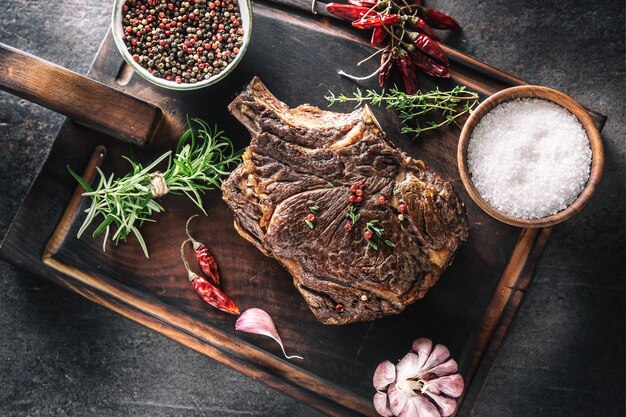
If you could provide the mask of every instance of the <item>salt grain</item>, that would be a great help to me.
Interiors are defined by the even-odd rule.
[[[472,134],[468,146],[468,166],[473,184],[482,197],[498,210],[514,217],[528,219],[542,218],[556,213],[564,209],[574,201],[582,191],[589,177],[592,155],[588,138],[581,124],[576,117],[560,106],[542,99],[524,98],[506,102],[495,107],[480,120]]]

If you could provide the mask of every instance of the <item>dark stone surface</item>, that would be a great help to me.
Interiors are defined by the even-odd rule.
[[[516,1],[490,0],[477,2],[430,2],[458,18],[466,31],[451,41],[455,47],[530,82],[556,88],[610,117],[603,133],[606,157],[605,177],[595,197],[585,211],[558,227],[537,270],[537,275],[495,363],[474,414],[478,416],[624,416],[624,218],[625,137],[624,1]],[[176,343],[41,279],[0,261],[0,416],[208,416],[212,415],[301,416],[319,415],[309,408]],[[59,2],[5,0],[0,40],[79,72],[85,73],[107,28],[111,3],[92,0]],[[0,92],[0,235],[4,234],[48,150],[62,119],[58,114]]]

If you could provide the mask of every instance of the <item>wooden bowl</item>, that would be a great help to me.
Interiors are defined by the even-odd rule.
[[[148,70],[134,61],[123,39],[122,15],[123,13],[122,8],[126,2],[125,0],[115,0],[112,15],[112,33],[115,43],[123,58],[126,62],[135,72],[148,81],[161,87],[172,90],[196,90],[216,83],[223,79],[231,73],[242,59],[247,49],[251,39],[253,14],[251,0],[237,0],[244,30],[243,41],[240,51],[231,63],[228,64],[221,72],[206,79],[193,83],[184,83],[178,84],[174,81],[153,76]]]
[[[476,108],[463,127],[458,144],[457,159],[461,179],[470,196],[479,207],[492,217],[510,225],[527,228],[535,228],[551,226],[566,220],[581,210],[593,195],[598,185],[602,175],[604,160],[603,147],[600,134],[588,112],[578,103],[567,95],[546,87],[529,85],[509,88],[501,91],[491,96]],[[557,213],[546,217],[535,219],[528,219],[513,217],[498,210],[488,203],[479,193],[473,185],[467,162],[468,147],[471,136],[475,128],[484,115],[501,103],[520,98],[538,98],[552,102],[566,109],[577,118],[582,125],[589,140],[592,154],[592,160],[589,178],[582,192],[568,207]]]

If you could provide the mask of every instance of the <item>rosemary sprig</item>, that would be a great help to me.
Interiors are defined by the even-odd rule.
[[[91,205],[84,211],[87,215],[78,233],[78,239],[98,216],[103,219],[91,236],[96,237],[104,232],[103,252],[113,225],[115,229],[111,238],[117,246],[120,241],[126,241],[130,233],[135,235],[146,257],[150,257],[146,243],[138,229],[146,221],[153,222],[150,215],[164,211],[164,207],[157,202],[157,198],[168,193],[187,196],[206,214],[202,201],[202,194],[209,190],[219,188],[224,177],[230,174],[229,167],[240,161],[241,152],[235,152],[233,143],[215,128],[211,129],[205,122],[199,119],[188,120],[189,128],[181,137],[174,155],[169,150],[146,167],[130,158],[124,157],[130,164],[130,173],[115,180],[112,173],[108,178],[98,167],[100,180],[94,189],[68,166],[68,171],[86,191],[83,195],[91,198]],[[167,167],[162,173],[153,170],[167,159]]]
[[[403,125],[401,133],[412,134],[415,138],[423,132],[437,129],[443,126],[455,123],[458,118],[465,114],[470,114],[478,102],[478,93],[466,90],[465,86],[456,86],[452,90],[442,91],[437,89],[424,93],[420,91],[414,94],[408,94],[395,87],[388,90],[383,89],[379,92],[369,89],[364,92],[357,88],[351,97],[342,94],[336,95],[330,90],[325,97],[329,103],[329,107],[336,103],[354,102],[356,107],[366,103],[378,106],[384,105],[387,109],[395,109]],[[420,125],[419,117],[435,110],[439,110],[441,120],[437,121],[432,120]]]

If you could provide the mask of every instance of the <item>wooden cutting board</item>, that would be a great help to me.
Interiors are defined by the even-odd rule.
[[[167,196],[161,200],[167,213],[156,216],[157,223],[144,225],[142,231],[150,250],[150,259],[145,258],[136,240],[101,251],[102,239],[75,238],[87,203],[66,169],[67,165],[92,178],[98,165],[107,173],[125,174],[128,164],[120,157],[129,153],[129,146],[66,120],[43,168],[29,192],[0,249],[0,256],[16,265],[44,275],[86,297],[334,416],[377,415],[371,403],[374,392],[371,381],[374,369],[381,360],[402,358],[416,337],[428,337],[447,346],[458,361],[468,387],[459,414],[468,414],[533,274],[552,229],[520,230],[493,220],[476,207],[463,189],[456,167],[456,147],[460,129],[452,126],[415,140],[400,135],[400,122],[390,111],[373,108],[390,139],[411,156],[424,160],[429,166],[451,182],[467,206],[470,235],[451,266],[424,299],[407,308],[402,314],[371,322],[335,327],[317,323],[292,283],[291,277],[275,260],[266,257],[234,232],[231,215],[217,190],[207,194],[204,202],[209,216],[198,218],[192,225],[193,234],[213,251],[220,266],[224,289],[242,309],[261,307],[273,317],[289,353],[301,355],[305,360],[286,361],[273,341],[234,331],[235,317],[215,311],[202,302],[191,289],[179,258],[179,246],[185,238],[185,219],[199,211],[184,197]],[[249,134],[226,111],[226,106],[254,75],[258,75],[274,94],[292,107],[305,103],[325,108],[325,92],[351,93],[355,84],[337,75],[337,69],[370,74],[377,66],[376,61],[355,69],[354,64],[372,52],[365,39],[338,21],[304,11],[309,5],[291,7],[288,2],[255,4],[254,38],[241,64],[225,81],[197,92],[174,92],[162,90],[131,74],[116,50],[110,33],[106,36],[88,76],[161,108],[165,118],[151,146],[134,152],[144,163],[174,147],[185,128],[186,114],[219,125],[240,149],[249,143]],[[459,83],[486,96],[522,81],[450,49],[453,78],[436,84],[445,90]],[[601,130],[607,118],[593,112],[594,119]],[[424,88],[433,88],[433,80],[423,78]],[[349,113],[350,106],[332,108]],[[360,87],[376,87],[372,81]]]

